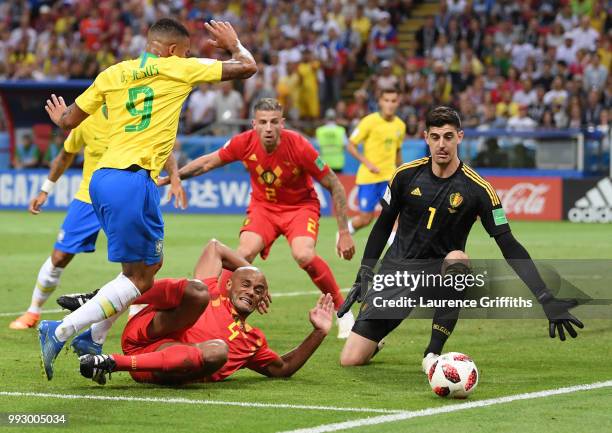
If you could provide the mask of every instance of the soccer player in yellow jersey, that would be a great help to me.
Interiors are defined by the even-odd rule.
[[[89,185],[92,174],[108,144],[108,127],[106,106],[103,106],[71,132],[65,141],[63,148],[52,163],[48,178],[44,183],[38,195],[31,200],[29,210],[34,215],[39,214],[55,184],[65,171],[72,163],[76,155],[83,149],[84,159],[81,184],[69,207],[51,254],[40,268],[28,310],[9,325],[11,329],[19,330],[32,328],[38,323],[43,305],[59,284],[61,274],[76,254],[84,252],[94,252],[98,234],[101,228],[92,206],[89,191]],[[184,197],[175,160],[169,158],[165,168],[174,180],[170,192],[178,198]]]
[[[241,45],[230,23],[212,21],[204,25],[213,38],[210,42],[216,47],[230,51],[232,60],[222,62],[211,59],[186,58],[190,44],[189,33],[182,24],[170,19],[160,19],[148,30],[146,51],[137,59],[124,61],[110,67],[98,75],[92,85],[67,108],[63,100],[54,95],[47,101],[46,110],[56,124],[64,129],[74,128],[103,104],[107,105],[110,119],[108,149],[99,162],[90,182],[90,193],[94,210],[108,239],[108,257],[110,261],[122,263],[122,271],[119,276],[102,287],[94,298],[60,321],[42,321],[39,330],[42,360],[47,378],[52,379],[54,361],[67,340],[80,330],[107,319],[111,322],[139,296],[152,287],[155,275],[162,263],[164,225],[159,206],[159,194],[155,182],[173,147],[182,105],[193,87],[199,83],[248,78],[257,71],[257,66],[251,54]]]
[[[352,233],[370,224],[374,217],[374,209],[384,194],[388,183],[396,169],[401,163],[401,149],[406,129],[405,123],[395,114],[399,104],[399,92],[395,89],[382,89],[378,99],[379,111],[368,115],[361,120],[351,135],[347,149],[350,154],[361,162],[356,177],[356,183],[358,187],[358,204],[360,213],[349,221],[349,232]],[[359,152],[357,148],[361,142],[363,147],[363,153]]]

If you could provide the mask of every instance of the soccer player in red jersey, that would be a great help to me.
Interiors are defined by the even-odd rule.
[[[155,282],[154,286],[135,302],[149,305],[128,321],[122,336],[123,355],[85,355],[80,358],[80,374],[101,384],[105,383],[107,374],[117,371],[129,371],[134,380],[147,383],[174,384],[205,381],[221,381],[243,367],[270,377],[289,377],[302,367],[323,341],[332,326],[333,302],[330,294],[322,295],[310,313],[310,321],[314,329],[297,348],[282,356],[270,349],[263,333],[245,322],[247,318],[267,296],[268,286],[264,275],[234,251],[213,239],[206,246],[195,268],[196,280],[178,279],[162,279]],[[219,293],[217,283],[222,267],[235,270],[230,281],[227,298]]]
[[[313,183],[313,178],[331,193],[340,236],[336,245],[338,255],[349,261],[356,251],[348,227],[346,197],[344,189],[336,176],[320,158],[313,146],[301,135],[296,132],[285,129],[281,105],[276,99],[265,98],[258,101],[254,107],[253,129],[235,136],[221,149],[198,158],[179,170],[179,176],[184,179],[199,175],[234,161],[242,161],[250,175],[252,190],[251,202],[247,212],[247,217],[240,231],[238,251],[250,264],[259,253],[265,260],[274,241],[282,234],[287,238],[294,258],[301,268],[305,270],[321,292],[331,294],[336,310],[343,304],[343,297],[329,266],[315,251],[319,225],[320,205]],[[338,321],[338,338],[347,338],[354,321],[352,315],[348,314]],[[220,281],[223,289],[227,273]],[[162,180],[159,184],[165,184],[168,180]]]

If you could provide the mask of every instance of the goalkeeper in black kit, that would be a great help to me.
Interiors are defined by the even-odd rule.
[[[493,187],[458,157],[457,149],[463,138],[459,114],[450,107],[438,106],[426,115],[426,129],[424,134],[431,156],[404,164],[397,169],[381,201],[382,211],[369,236],[355,284],[338,313],[339,317],[350,309],[354,302],[362,303],[359,315],[342,351],[340,361],[342,366],[366,365],[379,348],[384,337],[394,330],[410,312],[412,308],[403,308],[400,316],[380,307],[381,298],[397,296],[402,290],[368,290],[368,282],[382,281],[381,274],[390,275],[407,268],[414,273],[437,273],[443,276],[466,277],[470,272],[470,261],[464,251],[469,232],[478,216],[489,235],[494,238],[507,262],[531,291],[542,306],[549,321],[549,334],[552,339],[557,333],[561,340],[565,340],[565,331],[575,338],[577,334],[574,327],[583,328],[583,324],[567,311],[577,305],[575,300],[557,299],[547,288],[525,248],[514,238],[499,199]],[[442,351],[458,320],[460,308],[440,306],[434,310],[430,343],[424,351],[423,370],[426,371]],[[460,299],[464,294],[457,289],[434,290],[430,287],[411,287],[411,295],[442,293],[442,297]],[[395,239],[382,260],[376,276],[374,270],[397,218],[399,223]]]

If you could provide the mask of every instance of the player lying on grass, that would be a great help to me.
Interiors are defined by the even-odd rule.
[[[259,253],[265,260],[274,242],[280,235],[284,235],[290,244],[292,256],[322,293],[331,293],[336,311],[344,300],[332,271],[327,262],[318,255],[315,248],[319,229],[320,203],[313,185],[313,178],[331,193],[340,236],[337,242],[337,254],[349,261],[354,254],[355,248],[348,227],[346,194],[338,178],[320,158],[313,146],[301,135],[284,127],[283,108],[277,100],[270,98],[263,98],[254,105],[253,129],[231,138],[223,148],[200,157],[180,169],[179,174],[182,179],[194,177],[235,161],[241,161],[249,172],[252,190],[251,200],[245,221],[240,230],[238,253],[251,263]],[[338,321],[338,338],[347,338],[354,321],[351,314]],[[228,276],[225,272],[220,284],[222,289]],[[166,184],[168,180],[160,180],[160,185]]]
[[[181,279],[158,279],[152,288],[134,302],[149,305],[128,321],[122,336],[122,354],[80,356],[80,374],[101,384],[105,383],[107,374],[117,371],[129,371],[135,381],[162,384],[181,384],[197,381],[220,381],[240,369],[248,368],[268,377],[289,377],[301,368],[324,340],[332,325],[333,305],[331,294],[321,295],[314,308],[310,310],[309,319],[314,328],[298,347],[284,355],[280,356],[270,349],[262,331],[249,325],[245,320],[267,298],[268,286],[264,274],[226,246],[213,239],[206,245],[194,271],[195,280]],[[228,297],[220,295],[217,282],[223,268],[235,270],[228,284]]]
[[[494,238],[504,257],[541,304],[548,319],[550,337],[554,338],[557,331],[561,340],[565,340],[565,330],[573,337],[578,336],[572,325],[582,328],[582,323],[567,311],[576,305],[575,300],[556,299],[546,287],[528,253],[512,234],[498,196],[492,186],[459,159],[457,149],[463,138],[460,118],[453,108],[439,106],[426,115],[426,130],[424,134],[431,156],[407,163],[397,169],[381,202],[383,209],[369,236],[355,284],[338,314],[348,311],[354,302],[363,302],[359,315],[341,354],[340,362],[344,366],[362,365],[367,363],[376,352],[382,339],[397,327],[410,313],[410,308],[404,308],[401,317],[380,316],[381,311],[373,306],[373,297],[398,294],[392,290],[367,291],[367,282],[372,280],[373,268],[383,251],[387,239],[399,215],[398,234],[382,261],[379,274],[392,273],[409,260],[430,261],[424,266],[438,266],[436,272],[441,272],[437,263],[446,263],[442,273],[465,274],[470,272],[468,256],[464,253],[467,237],[478,216],[489,235]],[[437,308],[434,313],[430,342],[424,353],[423,365],[424,369],[440,354],[446,341],[453,331],[459,316],[459,308]],[[459,293],[451,288],[444,294],[442,288],[418,287],[412,294],[431,295],[433,289],[450,299]],[[412,272],[419,273],[418,265]]]
[[[89,190],[89,184],[94,170],[108,145],[107,131],[108,126],[106,105],[104,105],[77,127],[71,131],[60,152],[52,162],[47,179],[43,184],[38,195],[31,200],[28,210],[35,215],[39,214],[55,184],[71,164],[79,151],[83,148],[84,158],[81,183],[78,190],[68,209],[50,257],[44,262],[39,271],[29,307],[25,313],[10,323],[9,328],[17,330],[32,328],[38,323],[43,305],[59,284],[62,273],[71,262],[75,255],[84,252],[94,252],[97,238],[101,227],[92,205]],[[175,206],[180,205],[186,208],[186,196],[177,174],[178,170],[174,156],[170,155],[164,167],[171,178],[170,196],[175,196]],[[92,331],[96,333],[95,327]]]

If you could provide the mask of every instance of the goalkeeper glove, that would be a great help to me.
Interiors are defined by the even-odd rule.
[[[568,310],[578,305],[577,299],[556,299],[550,292],[546,292],[539,296],[538,300],[541,304],[549,321],[549,334],[551,338],[555,338],[557,332],[561,342],[566,340],[564,328],[572,338],[576,338],[578,334],[572,325],[581,329],[584,328],[583,323],[570,313]]]
[[[372,267],[365,265],[361,265],[355,281],[344,302],[337,311],[337,316],[340,318],[349,311],[352,305],[356,302],[361,303],[366,295],[368,288],[368,284],[372,281],[374,273]]]

